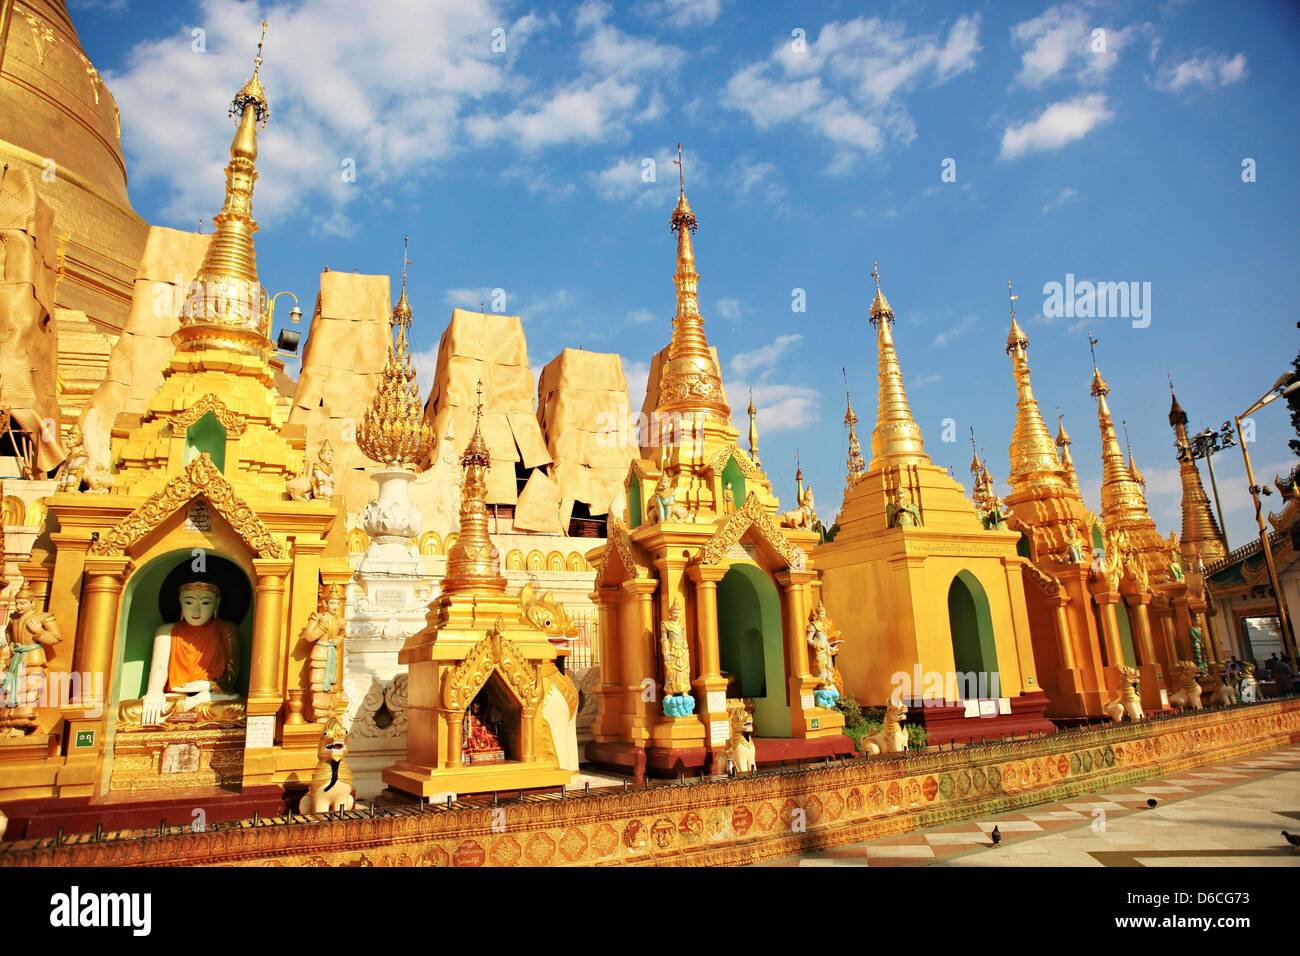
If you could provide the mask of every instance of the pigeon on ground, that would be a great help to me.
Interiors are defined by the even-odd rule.
[[[1283,836],[1294,849],[1300,850],[1300,834],[1293,834],[1283,830],[1281,832]]]
[[[1146,802],[1147,807],[1153,809],[1158,805],[1158,801],[1154,798],[1149,798]]]
[[[999,828],[996,824],[991,833],[992,845],[995,847],[999,846],[1002,838],[1002,836]],[[1297,840],[1300,840],[1298,836]]]

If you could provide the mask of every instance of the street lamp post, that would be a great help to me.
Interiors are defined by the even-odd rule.
[[[1184,460],[1189,454],[1193,462],[1202,458],[1206,461],[1217,515],[1225,552],[1231,550],[1227,536],[1227,531],[1212,462],[1212,455],[1236,445],[1236,440],[1233,435],[1231,422],[1225,421],[1218,431],[1208,428],[1190,437],[1189,446],[1178,449],[1179,460]]]
[[[1267,527],[1263,514],[1261,495],[1269,492],[1257,484],[1242,427],[1243,420],[1277,399],[1291,394],[1300,389],[1300,383],[1295,372],[1286,372],[1278,379],[1265,395],[1244,412],[1234,418],[1242,450],[1249,490],[1252,496],[1261,545],[1273,593],[1284,645],[1293,667],[1300,668],[1300,657],[1297,653],[1296,639],[1287,610],[1272,554]]]

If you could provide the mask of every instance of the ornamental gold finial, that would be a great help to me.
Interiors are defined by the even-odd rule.
[[[357,430],[356,437],[358,447],[368,458],[394,468],[413,469],[428,458],[433,444],[433,427],[423,414],[423,405],[409,347],[408,332],[414,314],[406,294],[409,237],[404,237],[402,293],[392,313],[388,354],[376,393]]]
[[[490,453],[481,432],[483,384],[480,378],[476,391],[475,430],[461,458],[463,469],[461,492],[459,537],[448,553],[447,573],[444,582],[444,592],[471,590],[482,591],[505,591],[506,581],[501,572],[500,556],[488,533],[486,474],[491,466]]]
[[[846,412],[844,418],[844,423],[848,430],[848,453],[846,467],[846,481],[845,490],[846,496],[858,482],[866,470],[866,465],[862,455],[860,443],[856,430],[858,418],[853,408],[847,380],[847,371],[842,366],[842,375],[844,379],[846,398]]]
[[[1103,520],[1109,526],[1120,526],[1127,522],[1150,521],[1141,483],[1131,471],[1119,444],[1107,398],[1110,391],[1095,363],[1095,348],[1099,341],[1089,334],[1089,341],[1094,361],[1094,373],[1091,391],[1097,402],[1103,467],[1100,493]]]
[[[749,402],[748,407],[750,456],[756,466],[761,467],[758,450],[758,433],[756,420],[757,412],[753,398],[752,386],[749,390]]]
[[[1016,315],[1015,304],[1019,296],[1012,291],[1012,283],[1009,279],[1007,283],[1010,308],[1010,328],[1006,348],[1007,353],[1011,354],[1018,349],[1025,352],[1029,344],[1028,338],[1019,324]]]
[[[1008,482],[1016,494],[1024,494],[1032,490],[1064,489],[1069,476],[1063,473],[1060,455],[1044,420],[1032,388],[1031,374],[1027,354],[1029,339],[1017,321],[1015,305],[1019,296],[1014,292],[1012,281],[1007,280],[1010,326],[1006,344],[1006,353],[1011,358],[1017,396],[1017,411],[1015,428],[1009,448],[1010,465]]]
[[[230,145],[223,208],[214,218],[215,229],[195,278],[193,292],[180,317],[180,327],[172,339],[178,349],[209,347],[255,355],[265,361],[273,346],[270,340],[270,310],[258,277],[253,236],[258,227],[251,213],[256,171],[258,127],[265,127],[270,109],[260,78],[260,69],[267,25],[265,21],[252,76],[236,94],[229,108],[230,115],[237,118],[237,129]]]
[[[881,288],[878,263],[873,262],[872,274],[876,288],[870,311],[870,322],[876,329],[878,353],[878,399],[876,423],[872,435],[872,467],[887,460],[894,464],[930,462],[924,450],[921,431],[914,419],[907,399],[900,365],[891,330],[895,315]]]
[[[698,302],[698,274],[695,269],[692,235],[699,225],[684,192],[684,175],[681,175],[682,190],[670,221],[670,229],[677,234],[678,245],[674,278],[676,293],[676,312],[673,322],[672,338],[660,376],[658,412],[697,413],[729,422],[732,414],[724,398],[720,369],[705,335]]]

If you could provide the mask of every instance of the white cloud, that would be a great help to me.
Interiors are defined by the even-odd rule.
[[[978,318],[973,314],[968,314],[952,326],[936,335],[932,344],[937,347],[945,346],[975,327]]]
[[[943,380],[943,375],[939,373],[933,373],[928,375],[918,375],[909,383],[907,387],[912,388],[923,388],[933,384],[937,384]]]
[[[747,114],[757,128],[764,129],[795,121],[828,140],[837,149],[827,170],[835,174],[851,171],[860,155],[879,153],[888,139],[906,145],[916,136],[915,124],[901,102],[902,95],[923,85],[937,86],[974,67],[978,51],[979,13],[959,17],[944,36],[940,33],[909,34],[901,22],[867,18],[825,24],[814,39],[805,37],[801,46],[792,38],[783,39],[767,59],[741,67],[727,82],[725,103]]]
[[[673,161],[677,158],[676,151],[664,148],[652,155],[624,155],[602,170],[588,175],[599,197],[613,201],[632,201],[637,208],[661,207],[666,214],[671,211],[676,200],[680,182],[677,168]],[[682,158],[691,186],[707,184],[710,178],[708,166],[689,150],[684,149]]]
[[[1054,199],[1043,205],[1042,212],[1045,214],[1052,212],[1066,204],[1074,201],[1079,198],[1079,194],[1073,187],[1065,186]]]
[[[740,299],[726,297],[716,300],[716,310],[719,316],[730,323],[740,321],[746,309]]]
[[[623,359],[623,368],[628,387],[630,405],[631,409],[640,409],[646,396],[650,368],[648,363]]]
[[[201,0],[195,22],[162,38],[135,45],[121,70],[105,73],[122,111],[123,133],[133,178],[160,183],[171,194],[164,216],[186,228],[219,208],[225,163],[233,128],[225,118],[227,105],[249,74],[263,15],[271,21],[262,74],[272,111],[270,125],[259,138],[259,179],[254,209],[265,221],[308,209],[317,231],[338,234],[348,231],[339,211],[374,187],[434,170],[457,146],[463,115],[479,101],[508,91],[514,59],[542,23],[531,15],[511,22],[497,0],[475,0],[435,6],[412,0],[393,0],[383,16],[354,17],[346,0],[307,0],[260,5],[218,0]],[[491,52],[491,30],[504,26],[511,42],[509,56]],[[192,51],[192,27],[205,30],[206,53]],[[341,173],[345,160],[355,161],[357,182],[346,183]]]
[[[772,342],[751,351],[735,354],[730,363],[730,369],[734,375],[744,377],[753,373],[766,374],[772,371],[777,361],[803,339],[801,334],[782,334]]]
[[[577,189],[574,183],[560,181],[553,171],[541,165],[521,160],[505,168],[500,175],[503,181],[521,184],[531,194],[541,196],[551,203],[559,202],[569,197]]]
[[[1164,92],[1181,93],[1194,87],[1213,88],[1226,86],[1239,81],[1246,76],[1247,60],[1245,53],[1240,52],[1230,58],[1223,54],[1206,53],[1181,61],[1168,61],[1158,71],[1154,84],[1156,88]]]
[[[722,0],[663,0],[650,6],[649,13],[657,19],[663,19],[676,28],[683,29],[695,26],[705,26],[713,24],[721,14]]]
[[[420,351],[413,351],[411,356],[413,366],[416,372],[416,379],[422,399],[427,400],[430,393],[435,376],[439,352],[438,346],[436,345],[429,349]]]
[[[1017,81],[1028,87],[1037,88],[1069,71],[1079,80],[1089,83],[1101,82],[1118,62],[1120,51],[1134,39],[1145,26],[1113,27],[1098,22],[1081,6],[1069,3],[1052,7],[1038,16],[1015,24],[1011,30],[1013,45],[1023,50]]]
[[[1113,118],[1113,113],[1108,109],[1106,96],[1098,92],[1051,104],[1035,119],[1007,127],[1002,138],[1001,153],[1002,159],[1016,159],[1033,152],[1057,150],[1072,142],[1082,138],[1095,128],[1108,122]]]
[[[656,321],[658,317],[653,311],[646,309],[638,309],[626,314],[626,320],[629,324],[638,325],[642,325],[649,324]]]
[[[449,306],[476,311],[482,311],[490,308],[489,304],[493,297],[493,287],[483,287],[467,288],[461,287],[447,289],[443,299]]]
[[[803,385],[768,382],[757,382],[752,385],[754,402],[761,436],[803,429],[817,423],[820,418],[820,395],[813,389]],[[743,434],[749,425],[747,413],[749,384],[743,380],[728,381],[728,394],[733,406],[733,422]]]

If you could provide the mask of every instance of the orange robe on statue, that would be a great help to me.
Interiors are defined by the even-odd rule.
[[[215,684],[224,678],[230,662],[226,631],[222,621],[214,618],[205,625],[194,626],[183,620],[173,625],[171,631],[171,651],[168,672],[168,690],[198,680],[205,680]]]

